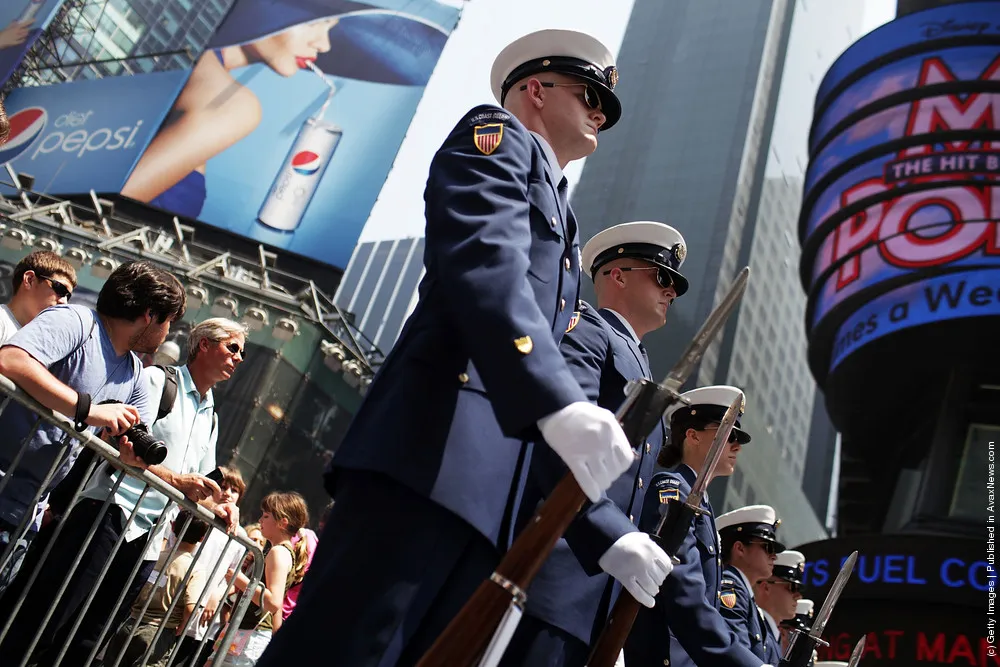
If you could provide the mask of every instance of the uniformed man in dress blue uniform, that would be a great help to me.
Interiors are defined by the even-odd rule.
[[[458,122],[432,161],[425,193],[426,243],[419,302],[370,387],[327,472],[325,482],[335,501],[294,613],[272,640],[260,664],[269,667],[312,663],[321,654],[332,664],[357,667],[415,664],[475,590],[492,573],[509,541],[533,446],[552,448],[594,502],[633,463],[634,455],[612,412],[591,403],[557,348],[574,312],[580,281],[578,225],[566,199],[565,166],[594,152],[599,134],[617,123],[622,109],[613,91],[618,76],[611,53],[599,41],[582,33],[549,29],[517,39],[496,58],[491,79],[498,104],[477,106]]]
[[[772,658],[779,659],[783,655],[782,636],[779,624],[795,618],[797,601],[801,599],[805,564],[805,557],[800,551],[786,550],[776,555],[771,576],[759,582],[754,591],[757,604],[765,621],[766,641],[769,654],[768,662],[772,662]]]
[[[626,667],[696,667],[761,667],[763,661],[739,643],[720,611],[719,595],[722,567],[719,539],[712,507],[706,494],[702,506],[706,513],[696,516],[676,557],[680,560],[657,595],[655,608],[640,610],[625,648]],[[731,386],[709,386],[683,393],[686,403],[676,403],[668,412],[670,435],[658,458],[658,464],[671,470],[654,475],[644,500],[639,528],[646,531],[652,530],[671,501],[685,501],[702,467],[725,412],[737,397],[744,401],[742,390]],[[714,473],[715,477],[732,476],[740,449],[752,439],[737,421],[730,435],[728,447]]]
[[[668,556],[646,534],[637,530],[638,515],[665,434],[661,423],[642,445],[630,470],[619,478],[600,501],[586,508],[555,547],[528,591],[527,610],[504,657],[504,667],[583,667],[619,587],[610,585],[612,576],[642,603],[651,607],[660,584],[672,566]],[[662,222],[641,221],[618,224],[595,235],[583,248],[583,269],[594,279],[597,307],[581,302],[579,315],[562,340],[561,349],[588,399],[613,411],[623,402],[626,385],[631,381],[651,377],[648,358],[640,339],[664,325],[672,302],[688,290],[688,280],[679,272],[686,254],[686,244],[680,232]],[[545,450],[536,452],[522,510],[522,522],[530,519],[538,502],[543,499],[542,488],[551,486],[552,480],[536,480],[557,466],[544,469]]]
[[[780,622],[779,630],[781,631],[782,643],[782,655],[787,650],[793,631],[797,630],[803,632],[807,632],[811,629],[814,610],[814,601],[804,598],[797,601],[794,617],[785,621]]]
[[[780,523],[772,507],[765,505],[752,505],[733,510],[717,518],[717,526],[722,542],[722,555],[725,566],[720,590],[721,610],[740,642],[766,663],[772,654],[768,650],[766,624],[756,603],[754,591],[757,582],[771,577],[776,554],[785,548],[776,538],[776,530]]]

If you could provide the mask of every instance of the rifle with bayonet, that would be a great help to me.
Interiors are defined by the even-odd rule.
[[[866,642],[866,637],[864,634],[856,644],[853,650],[848,663],[848,667],[857,667],[863,654]]]
[[[572,474],[567,473],[535,514],[531,521],[515,540],[489,579],[483,582],[462,609],[419,662],[416,667],[491,667],[498,664],[522,615],[528,587],[559,539],[582,508],[586,498]],[[748,266],[740,272],[726,296],[712,312],[665,380],[658,384],[646,379],[630,384],[625,401],[615,414],[633,448],[638,448],[670,406],[681,400],[679,391],[697,365],[709,344],[722,328],[744,293],[749,275]]]
[[[731,432],[740,414],[743,403],[743,395],[738,395],[727,409],[703,465],[689,494],[683,502],[670,500],[666,505],[660,504],[660,519],[650,536],[671,558],[676,565],[679,561],[676,556],[687,536],[691,525],[696,515],[708,513],[701,507],[709,482],[713,479],[716,468],[726,449]],[[613,667],[625,643],[642,605],[628,591],[622,590],[595,645],[587,663],[587,667]]]
[[[855,550],[845,561],[828,594],[808,631],[798,630],[793,630],[793,634],[784,656],[780,662],[778,667],[806,667],[813,656],[813,652],[818,645],[829,646],[827,642],[822,639],[822,634],[836,604],[853,571],[859,553]]]

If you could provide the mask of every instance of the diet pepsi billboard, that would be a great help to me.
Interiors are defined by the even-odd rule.
[[[31,47],[62,5],[65,0],[4,0],[0,5],[0,85],[4,84],[20,64],[24,55]]]
[[[1000,315],[1000,7],[1000,2],[979,2],[941,7],[912,14],[877,29],[849,48],[831,68],[820,87],[809,141],[810,163],[806,176],[800,228],[803,250],[801,277],[809,295],[806,322],[811,341],[810,359],[816,376],[822,378],[862,345],[902,329],[950,319]]]
[[[187,85],[121,191],[127,197],[335,267],[345,267],[387,175],[438,58],[459,17],[458,3],[433,0],[371,0],[365,3],[348,0],[238,0],[196,64]]]
[[[54,195],[85,194],[92,189],[98,192],[118,192],[188,76],[185,70],[134,76],[88,80],[48,86],[15,89],[5,101],[11,125],[9,141],[0,148],[0,166],[8,162],[16,172],[28,174],[35,178],[34,191]],[[11,195],[12,189],[0,187],[0,192]]]

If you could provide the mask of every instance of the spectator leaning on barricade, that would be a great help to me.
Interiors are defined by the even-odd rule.
[[[246,329],[241,323],[222,318],[211,318],[194,326],[189,335],[189,350],[186,365],[177,367],[147,367],[145,371],[150,383],[151,399],[158,405],[167,388],[172,385],[177,388],[170,412],[151,425],[151,435],[167,444],[167,458],[159,465],[149,466],[148,470],[179,490],[195,503],[212,497],[219,505],[208,503],[231,527],[239,524],[235,503],[226,501],[219,483],[205,476],[216,469],[216,453],[218,433],[218,417],[215,411],[213,388],[218,383],[229,379],[243,359]],[[167,504],[166,497],[151,489],[139,507],[136,520],[125,538],[130,541],[146,536]],[[143,564],[132,584],[126,603],[138,592],[158,557],[169,521],[164,519],[157,534],[151,537],[142,557]],[[118,489],[115,501],[127,515],[134,507],[144,487],[138,479],[127,477]],[[83,496],[103,500],[113,488],[114,479],[108,476],[95,475]],[[176,513],[176,506],[171,506],[170,513]],[[135,560],[127,564],[130,572]]]
[[[198,607],[198,618],[189,625],[174,660],[174,664],[201,667],[211,652],[213,642],[221,627],[222,613],[216,619],[216,612],[229,589],[226,577],[229,571],[239,567],[246,552],[244,547],[220,531],[210,531],[198,563],[208,581],[207,588],[209,592]],[[238,470],[220,466],[222,478],[221,486],[225,503],[237,505],[246,489],[246,484]],[[242,528],[238,528],[239,533],[246,536]],[[208,499],[201,504],[212,502]],[[169,544],[163,548],[169,549]]]
[[[232,526],[238,525],[238,512],[234,503],[228,503],[218,483],[205,475],[216,469],[218,420],[214,407],[213,386],[229,378],[241,362],[246,330],[242,324],[222,318],[212,318],[196,325],[189,335],[189,353],[186,365],[178,367],[147,367],[145,371],[152,403],[159,406],[168,386],[173,386],[174,397],[168,413],[150,426],[151,435],[167,445],[167,456],[160,464],[147,467],[141,459],[127,460],[131,465],[146,469],[183,493],[194,502],[204,501]],[[102,503],[114,490],[113,501],[125,518],[135,511],[135,520],[125,533],[125,543],[120,548],[103,582],[91,579],[90,586],[99,585],[98,593],[88,610],[73,642],[85,659],[108,618],[122,619],[148,577],[160,555],[164,535],[177,506],[172,506],[156,534],[149,534],[167,505],[167,498],[151,488],[139,504],[145,484],[138,478],[126,475],[116,489],[115,484],[120,473],[102,469],[92,476],[80,497]],[[114,607],[121,590],[126,585],[129,589],[120,607]],[[127,578],[139,560],[143,561],[130,585]],[[70,656],[64,664],[75,664]]]
[[[172,555],[169,549],[163,551],[156,562],[155,573],[150,574],[130,612],[130,618],[119,626],[105,650],[103,664],[112,666],[122,653],[119,667],[150,667],[164,663],[190,615],[195,613],[196,604],[205,583],[205,574],[194,561],[195,551],[208,530],[208,525],[197,519],[191,520],[183,534],[179,535],[189,515],[185,511],[173,522],[173,533],[179,537],[180,543]],[[155,644],[146,661],[140,661],[155,638]],[[167,613],[175,598],[179,598],[168,617]]]
[[[99,294],[96,312],[83,307],[59,306],[48,309],[19,331],[0,351],[0,371],[47,408],[72,416],[79,431],[94,426],[117,438],[121,459],[130,463],[137,460],[129,439],[120,436],[136,423],[152,423],[156,410],[137,353],[153,353],[164,340],[173,321],[183,316],[186,296],[177,278],[147,262],[127,262],[110,274]],[[102,513],[102,502],[87,498],[77,503],[60,526],[61,532],[43,564],[37,560],[53,537],[54,523],[40,530],[20,572],[0,600],[0,623],[7,623],[20,597],[24,599],[0,648],[5,662],[18,665],[37,632],[36,662],[45,665],[47,649],[61,650],[76,615],[93,588],[126,522],[125,514],[115,504]],[[65,432],[45,424],[31,432],[36,420],[32,412],[13,405],[0,414],[0,467],[10,479],[0,498],[0,517],[17,524],[34,505],[35,498],[48,472],[61,456]],[[81,446],[74,443],[49,485],[57,485],[71,467]],[[121,545],[115,560],[127,556],[133,563],[145,548],[145,542]],[[120,571],[112,566],[104,582],[118,578],[115,600],[131,570]],[[75,640],[93,639],[94,625],[80,628]],[[71,647],[62,665],[86,658]],[[100,590],[94,604],[108,609],[106,590]],[[24,440],[25,451],[17,468],[9,468]],[[93,526],[96,530],[84,553],[80,553]],[[29,590],[24,587],[37,568],[37,578]],[[64,594],[57,598],[56,593],[69,576]],[[51,618],[44,628],[41,620],[51,611]],[[72,565],[77,556],[81,559],[74,572]],[[99,630],[106,618],[95,625]]]
[[[8,303],[0,306],[0,345],[4,344],[20,329],[48,307],[68,302],[77,283],[75,268],[57,254],[47,251],[35,251],[20,260],[14,269],[12,276],[13,295]],[[0,558],[10,540],[17,542],[0,569],[0,593],[5,588],[18,569],[25,550],[38,529],[44,507],[44,501],[39,504],[32,522],[26,526],[26,532],[19,538],[14,537],[17,526],[0,518]]]

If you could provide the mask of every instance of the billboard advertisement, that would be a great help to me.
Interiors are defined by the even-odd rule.
[[[819,660],[847,661],[858,638],[867,636],[861,664],[882,667],[941,664],[954,666],[989,667],[1000,665],[996,643],[995,608],[996,571],[994,555],[984,540],[956,537],[897,535],[856,535],[802,545],[797,548],[806,556],[804,579],[806,597],[819,603],[826,596],[841,565],[853,550],[859,551],[857,564],[822,634],[827,645],[817,646]]]
[[[62,5],[65,0],[6,0],[0,4],[0,85],[4,84],[20,64],[24,55],[31,47]]]
[[[459,17],[458,4],[427,0],[375,0],[365,3],[342,0],[237,0],[198,61],[165,121],[120,192],[127,197],[332,266],[345,268],[442,50]]]
[[[11,125],[9,141],[0,148],[0,166],[8,162],[16,172],[32,175],[36,180],[31,190],[44,193],[66,195],[87,193],[92,189],[98,192],[117,192],[122,186],[146,145],[152,137],[188,75],[184,70],[143,75],[89,80],[47,86],[15,89],[5,101]],[[0,187],[0,193],[11,194],[11,189]]]
[[[800,224],[803,252],[801,279],[809,294],[807,321],[810,337],[833,343],[820,353],[823,375],[864,344],[901,329],[947,319],[1000,314],[997,276],[1000,272],[1000,20],[1000,1],[947,6],[913,14],[888,24],[861,39],[840,57],[821,84],[809,144],[810,152]],[[984,300],[981,288],[988,287],[992,297]]]

